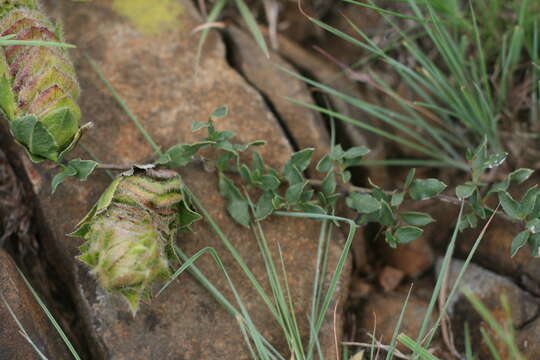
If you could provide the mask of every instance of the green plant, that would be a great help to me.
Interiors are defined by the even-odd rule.
[[[134,314],[137,312],[141,298],[148,294],[148,286],[157,279],[166,279],[170,277],[171,263],[175,262],[173,245],[177,230],[181,231],[200,218],[198,214],[191,211],[182,191],[182,181],[176,172],[165,170],[143,169],[134,169],[117,177],[103,194],[87,216],[83,219],[71,235],[84,238],[88,241],[81,246],[79,259],[92,268],[92,273],[96,274],[101,286],[112,293],[117,293],[125,298]]]
[[[49,160],[58,161],[74,146],[81,135],[80,120],[80,111],[76,101],[79,94],[79,87],[75,75],[75,71],[66,51],[59,42],[62,38],[60,28],[50,22],[40,10],[37,2],[28,0],[5,0],[0,8],[0,32],[5,35],[2,39],[4,47],[0,50],[0,109],[4,118],[9,122],[10,129],[18,143],[24,146],[33,161]]]
[[[349,3],[377,11],[394,32],[393,42],[398,45],[387,48],[376,43],[361,29],[347,19],[357,38],[313,18],[309,19],[332,34],[365,50],[401,81],[412,95],[404,96],[394,90],[388,81],[364,66],[359,78],[369,86],[381,92],[397,106],[395,110],[340,93],[328,86],[294,73],[290,73],[326,93],[343,100],[392,129],[388,131],[321,107],[290,99],[295,102],[375,133],[414,151],[425,159],[402,159],[379,162],[388,165],[438,165],[455,167],[467,170],[467,161],[463,157],[465,150],[476,147],[486,138],[490,151],[500,153],[507,149],[502,133],[504,129],[518,130],[522,123],[532,129],[537,123],[538,89],[537,85],[538,71],[536,64],[538,57],[538,12],[533,10],[539,4],[529,1],[513,1],[504,3],[498,0],[477,1],[462,5],[460,1],[436,1],[404,0],[408,5],[410,15],[389,11],[375,5],[373,0],[365,2],[344,0]],[[406,29],[397,21],[403,17],[415,23],[412,29]],[[521,113],[523,109],[530,115],[528,123]],[[399,61],[405,54],[411,65]],[[531,100],[524,105],[520,100],[527,97]],[[495,22],[504,16],[506,23]],[[429,54],[435,49],[435,57]]]

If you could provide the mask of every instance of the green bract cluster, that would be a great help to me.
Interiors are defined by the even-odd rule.
[[[0,48],[0,109],[4,118],[9,121],[10,128],[17,141],[26,148],[32,160],[36,162],[46,160],[59,161],[63,155],[74,146],[81,134],[79,126],[81,115],[80,110],[76,102],[80,91],[73,66],[65,49],[58,47],[15,44]],[[59,42],[62,38],[60,31],[40,10],[36,0],[7,0],[0,3],[0,36],[9,36],[14,40]]]
[[[149,286],[156,280],[166,278],[170,275],[170,268],[173,252],[171,247],[178,229],[186,228],[200,216],[189,209],[182,192],[183,184],[179,175],[175,171],[150,169],[134,169],[116,178],[110,185],[86,217],[79,223],[78,229],[71,235],[81,237],[87,240],[80,248],[81,252],[79,259],[91,267],[101,286],[108,291],[119,294],[125,298],[135,315],[142,297],[149,294]]]

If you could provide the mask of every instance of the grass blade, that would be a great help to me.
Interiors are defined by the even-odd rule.
[[[252,13],[243,0],[235,0],[236,5],[248,28],[258,45],[264,53],[267,58],[271,57],[270,56],[268,48],[264,38]]]

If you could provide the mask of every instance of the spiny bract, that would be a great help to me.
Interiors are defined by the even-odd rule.
[[[182,194],[182,180],[176,172],[168,170],[143,169],[135,169],[116,178],[102,195],[96,204],[85,218],[79,223],[78,228],[72,235],[81,237],[87,240],[80,248],[81,252],[79,259],[91,267],[101,286],[108,291],[121,295],[126,299],[133,314],[137,312],[141,298],[149,294],[150,286],[154,281],[169,277],[173,250],[171,246],[174,240],[177,229],[188,226],[199,218],[198,214],[190,210]]]
[[[80,91],[73,66],[68,56],[66,49],[58,47],[29,45],[24,44],[0,47],[0,109],[4,118],[9,121],[10,128],[17,141],[25,147],[33,161],[39,162],[46,159],[57,161],[74,146],[81,133],[79,126],[81,115],[76,101]],[[0,4],[0,36],[12,35],[14,40],[30,40],[62,42],[61,30],[45,16],[36,0],[2,0]]]

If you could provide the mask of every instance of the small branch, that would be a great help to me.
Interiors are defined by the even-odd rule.
[[[355,186],[351,184],[338,184],[339,191],[343,194],[347,194],[351,192],[358,192],[366,194],[371,194],[373,191],[373,189]],[[460,205],[461,201],[457,198],[445,195],[440,194],[434,197],[441,201],[449,203],[456,205]],[[318,180],[309,180],[310,184],[314,186],[318,187],[322,185],[322,181]],[[397,191],[395,190],[393,191],[382,191],[388,195],[392,195]]]
[[[351,184],[339,184],[338,188],[341,193],[345,195],[351,192],[359,192],[365,194],[371,194],[373,191],[373,189],[355,186]],[[443,202],[444,202],[459,206],[461,204],[461,200],[457,198],[443,194],[439,194],[433,198]],[[512,218],[501,212],[497,212],[497,215],[502,218],[513,223],[520,223]],[[322,185],[322,181],[310,179],[309,181],[312,186],[318,187]],[[387,191],[383,190],[384,193],[388,195],[392,195],[397,191]],[[467,203],[466,199],[465,201],[466,205]]]
[[[101,163],[96,167],[99,169],[108,170],[112,170],[125,171],[129,170],[133,168],[133,165],[127,165],[109,164],[105,164]]]

